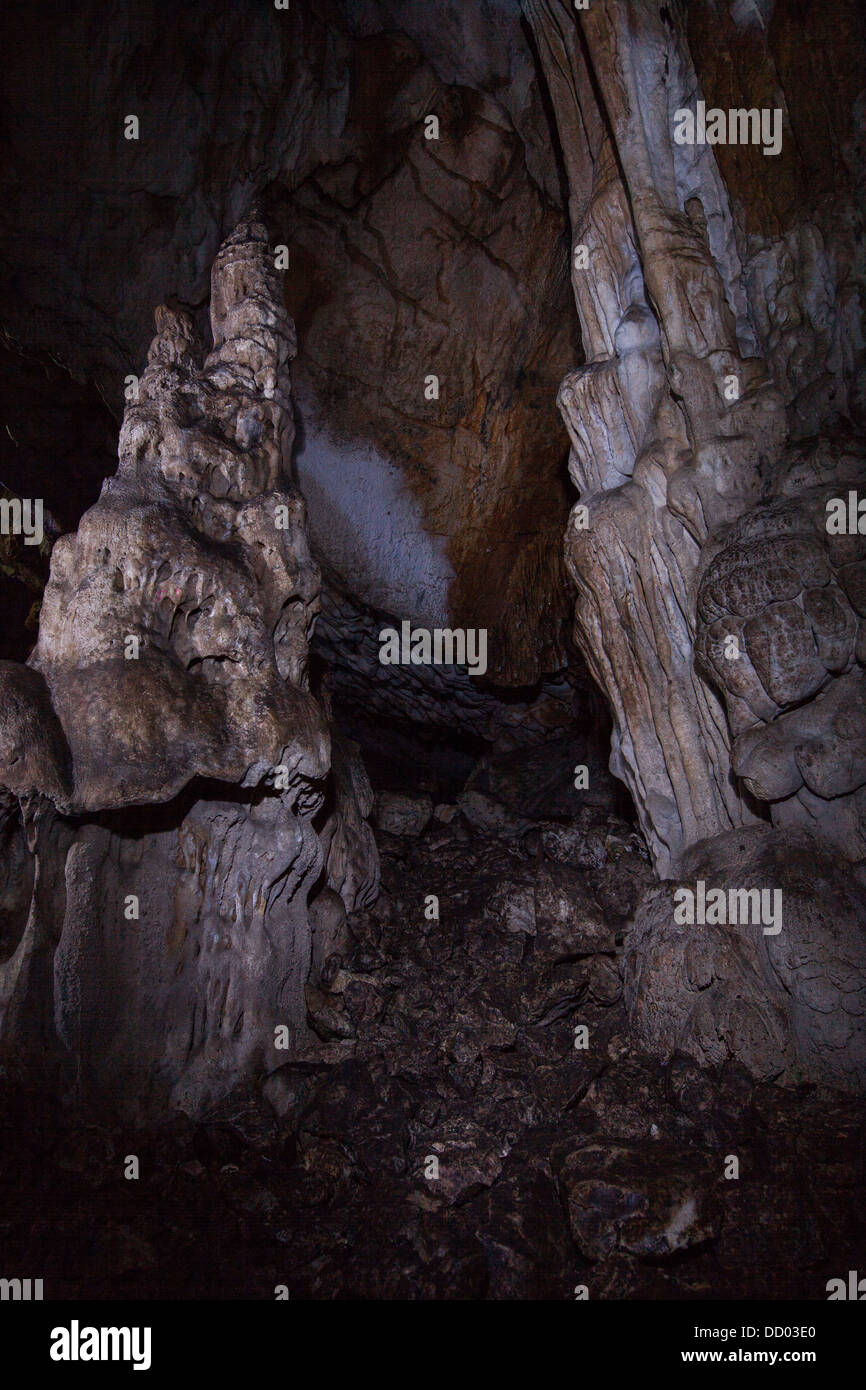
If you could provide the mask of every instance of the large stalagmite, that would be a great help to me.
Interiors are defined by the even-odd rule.
[[[577,588],[575,635],[614,712],[612,768],[628,782],[660,877],[727,881],[739,871],[786,893],[790,907],[778,946],[749,952],[750,966],[743,969],[737,934],[703,925],[672,930],[671,885],[663,885],[641,911],[630,942],[627,999],[640,1039],[667,1057],[680,1046],[708,1061],[737,1055],[753,1068],[862,1086],[866,1080],[866,925],[853,890],[835,898],[829,917],[820,901],[806,908],[801,867],[812,852],[818,883],[854,882],[866,855],[866,726],[862,717],[866,536],[827,534],[827,507],[864,481],[861,336],[845,276],[856,255],[842,225],[835,263],[827,257],[825,305],[814,290],[815,268],[800,237],[785,254],[792,286],[776,283],[777,249],[745,275],[750,248],[710,146],[677,142],[678,112],[694,110],[701,93],[687,44],[685,9],[655,0],[595,0],[577,19],[563,0],[527,0],[565,154],[574,257],[572,276],[587,362],[561,384],[560,405],[571,440],[570,472],[582,495],[569,524],[565,558]],[[815,347],[830,337],[824,361]],[[772,158],[755,147],[752,160]]]
[[[5,832],[33,885],[8,905],[0,993],[3,1050],[67,1060],[84,1095],[96,1092],[141,1115],[172,1104],[195,1111],[242,1081],[269,1071],[307,1039],[305,993],[312,953],[308,897],[329,880],[348,908],[371,900],[378,882],[375,846],[364,819],[371,801],[365,777],[344,741],[332,792],[330,723],[308,684],[308,641],[319,603],[320,577],[306,540],[304,503],[289,475],[294,430],[289,369],[296,343],[264,227],[249,221],[227,238],[213,266],[211,296],[212,349],[202,363],[189,315],[162,306],[137,400],[127,408],[120,437],[118,470],[76,532],[56,542],[35,651],[27,668],[3,663],[0,779],[6,787]]]

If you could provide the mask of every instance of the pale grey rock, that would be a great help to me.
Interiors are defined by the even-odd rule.
[[[805,1079],[855,1092],[866,1089],[866,919],[861,886],[852,868],[834,854],[831,846],[799,830],[782,832],[765,826],[745,827],[691,848],[678,878],[654,886],[639,905],[625,945],[625,1002],[639,1044],[666,1061],[680,1050],[706,1066],[737,1058],[756,1077],[792,1083]],[[781,891],[781,931],[765,919],[743,925],[683,923],[675,921],[676,892],[681,885],[695,890],[699,879],[710,889]]]
[[[500,921],[504,929],[510,933],[534,936],[536,931],[535,891],[531,883],[506,882],[500,884],[494,892],[489,903],[489,909],[494,918]]]
[[[379,892],[379,860],[374,838],[368,820],[373,810],[374,796],[364,765],[356,745],[342,736],[337,728],[332,726],[332,796],[330,813],[317,832],[326,858],[326,874],[329,887],[339,893],[346,912],[371,906]]]
[[[678,1148],[669,1142],[654,1150],[649,1164],[644,1143],[562,1142],[554,1159],[567,1204],[573,1238],[584,1257],[595,1260],[618,1250],[657,1260],[666,1258],[719,1235],[720,1211],[714,1192],[714,1173],[709,1153],[700,1154],[697,1162],[687,1163]]]
[[[854,481],[860,460],[842,455],[836,484],[798,489],[794,496],[748,513],[726,530],[719,542],[706,550],[697,601],[697,661],[724,695],[729,725],[735,736],[731,752],[732,769],[755,798],[769,804],[774,824],[819,829],[851,861],[866,857],[866,825],[861,817],[866,785],[866,716],[864,712],[864,673],[857,649],[860,617],[848,579],[853,555],[866,551],[866,538],[830,536],[826,531],[827,501]],[[735,633],[740,654],[732,660],[725,657],[725,640]],[[804,472],[808,456],[799,451],[798,482]],[[813,480],[823,472],[817,459],[811,469]]]
[[[54,109],[58,84],[41,55],[44,39],[39,17],[23,15],[16,25],[16,69],[29,72],[25,91],[16,85],[7,110],[7,170],[0,207],[11,283],[3,324],[22,351],[62,363],[78,381],[93,382],[118,417],[126,381],[147,349],[150,307],[167,296],[189,306],[205,304],[210,266],[226,233],[260,197],[273,240],[290,248],[290,266],[283,278],[290,311],[301,326],[305,348],[295,370],[295,406],[301,421],[297,466],[309,510],[309,537],[370,607],[467,626],[467,608],[481,602],[476,624],[500,629],[490,648],[506,682],[531,683],[562,661],[566,603],[556,542],[569,509],[553,400],[572,342],[562,248],[563,216],[556,158],[518,0],[406,4],[403,0],[297,0],[282,11],[254,0],[210,9],[206,21],[181,7],[167,26],[158,6],[129,12],[125,5],[82,0],[62,30],[67,51],[88,57],[65,64],[63,120],[45,122],[36,113]],[[534,531],[526,559],[488,548],[488,529],[501,525],[502,498],[513,499],[514,525]],[[436,404],[424,399],[424,376],[433,366],[447,386]],[[138,114],[141,139],[124,139],[124,113]],[[441,138],[425,140],[424,117],[438,112]],[[452,451],[455,430],[467,447]]]
[[[839,229],[836,267],[818,231],[796,228],[776,243],[744,236],[737,197],[755,190],[726,185],[714,147],[674,141],[675,112],[702,97],[690,51],[684,7],[599,0],[575,18],[564,0],[530,0],[527,4],[564,148],[573,248],[585,248],[589,268],[573,261],[572,280],[587,362],[564,378],[558,400],[571,441],[570,472],[581,494],[566,534],[566,563],[577,588],[574,634],[596,679],[608,695],[615,719],[610,769],[628,783],[659,875],[675,873],[690,845],[755,821],[754,797],[772,802],[774,823],[817,828],[851,860],[865,855],[859,807],[862,728],[842,712],[858,688],[864,653],[860,538],[828,538],[822,522],[826,499],[866,480],[862,442],[838,428],[847,392],[859,381],[856,262],[848,231]],[[793,744],[805,736],[806,710],[815,711],[808,742],[811,783],[797,763]],[[818,425],[835,430],[832,438],[805,439]],[[740,645],[737,660],[725,655],[731,637]],[[843,768],[831,793],[830,762]]]
[[[314,985],[321,980],[325,964],[332,956],[343,956],[351,947],[352,937],[348,926],[346,910],[342,898],[330,887],[320,891],[310,904],[309,917],[312,936],[311,962],[309,979]]]

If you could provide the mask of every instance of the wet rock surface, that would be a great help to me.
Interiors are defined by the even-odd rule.
[[[382,836],[383,893],[371,910],[350,914],[308,997],[309,1021],[319,1041],[270,1074],[262,1093],[242,1090],[194,1122],[181,1118],[157,1132],[75,1123],[73,1111],[23,1094],[10,1098],[0,1121],[0,1177],[7,1195],[0,1236],[6,1261],[45,1278],[46,1297],[273,1299],[279,1285],[294,1299],[478,1300],[603,1298],[826,1298],[826,1281],[855,1264],[865,1235],[862,1203],[866,1134],[862,1104],[830,1090],[755,1082],[737,1060],[706,1070],[679,1052],[662,1065],[629,1042],[619,974],[634,910],[652,875],[628,826],[595,809],[595,839],[612,847],[603,864],[580,868],[547,856],[538,830],[503,842],[472,829],[461,814],[410,836]],[[131,1154],[140,1160],[138,1180],[123,1177]]]

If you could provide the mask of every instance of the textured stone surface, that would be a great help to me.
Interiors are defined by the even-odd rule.
[[[365,759],[380,785],[397,789],[410,784],[438,799],[454,795],[466,782],[486,744],[494,745],[496,756],[522,758],[528,745],[549,745],[547,754],[539,746],[538,759],[550,759],[549,789],[544,793],[534,778],[535,795],[544,794],[566,805],[575,763],[591,764],[593,783],[603,793],[611,781],[605,774],[609,720],[603,701],[585,667],[572,651],[569,664],[526,687],[508,690],[488,679],[470,676],[465,667],[430,664],[381,666],[381,632],[391,627],[400,632],[400,621],[395,614],[369,608],[329,571],[325,575],[321,606],[311,650],[328,668],[327,682],[340,723],[362,747]],[[575,753],[571,768],[563,762],[562,751],[567,736]],[[488,632],[490,651],[497,639]]]
[[[567,605],[558,540],[568,511],[564,437],[556,425],[555,386],[578,350],[568,298],[565,226],[555,154],[517,0],[444,0],[433,8],[416,0],[295,0],[285,12],[252,0],[212,7],[207,23],[181,8],[167,25],[160,0],[81,5],[72,16],[12,3],[4,12],[2,85],[8,102],[0,271],[14,290],[5,303],[4,326],[14,347],[64,366],[79,383],[93,383],[119,417],[126,374],[136,371],[150,339],[150,306],[170,296],[202,312],[209,269],[221,241],[259,194],[273,240],[290,248],[283,289],[301,340],[295,399],[301,425],[297,449],[314,542],[364,602],[413,619],[491,628],[491,667],[506,684],[529,684],[562,665]],[[141,121],[138,141],[123,138],[126,112]],[[426,114],[440,118],[440,140],[424,139]],[[424,398],[429,373],[440,379],[439,400]],[[49,432],[36,443],[37,454],[55,447]],[[16,439],[18,408],[12,391],[10,425]],[[33,198],[31,189],[51,186],[51,199]]]
[[[707,39],[709,6],[663,6],[652,0],[595,4],[579,18],[580,37],[563,0],[531,0],[530,11],[567,161],[573,246],[585,248],[589,265],[571,272],[587,364],[565,377],[558,400],[571,438],[570,472],[582,495],[567,532],[566,557],[578,590],[575,633],[591,669],[610,698],[615,724],[612,766],[630,785],[660,874],[673,873],[688,845],[753,819],[752,796],[771,801],[777,824],[817,824],[847,859],[864,856],[855,769],[862,730],[834,725],[836,703],[848,705],[854,676],[834,698],[827,687],[857,663],[857,556],[818,534],[826,500],[865,478],[863,443],[850,436],[862,383],[862,250],[838,216],[838,204],[855,206],[861,173],[841,136],[832,168],[832,234],[828,179],[821,181],[821,219],[836,251],[786,203],[792,225],[752,231],[765,197],[764,169],[774,186],[805,177],[810,155],[797,146],[799,91],[789,91],[779,163],[758,148],[676,144],[673,115],[703,97],[688,38],[700,34],[703,69],[720,81]],[[838,791],[823,778],[820,806],[805,777],[766,775],[770,745],[789,748],[800,735],[787,710],[815,697],[827,763],[839,752]],[[771,32],[733,41],[738,83],[778,105],[767,84],[774,53],[789,53],[795,20],[781,5]],[[848,53],[842,82],[827,117],[857,140]],[[743,656],[729,661],[723,647],[731,635],[740,641]],[[837,433],[821,442],[803,439],[818,426]]]
[[[371,910],[348,915],[349,938],[325,964],[319,996],[339,1005],[352,1030],[271,1072],[263,1098],[244,1093],[157,1134],[108,1126],[69,1129],[29,1096],[9,1093],[0,1118],[0,1155],[13,1199],[3,1253],[14,1267],[42,1269],[47,1297],[271,1298],[279,1283],[296,1299],[573,1300],[582,1285],[590,1299],[825,1299],[827,1280],[856,1265],[865,1237],[860,1175],[864,1136],[863,1103],[813,1086],[793,1088],[757,1082],[735,1061],[704,1069],[680,1053],[663,1066],[629,1041],[623,1000],[590,997],[596,965],[619,971],[621,957],[605,952],[579,963],[538,961],[523,933],[513,934],[494,900],[499,888],[533,883],[558,866],[520,847],[433,823],[419,838],[392,839],[383,854],[384,892]],[[117,1170],[130,1148],[147,1153],[136,1201],[117,1209]],[[612,889],[602,868],[580,873],[582,892],[607,914]],[[425,921],[422,902],[432,886],[441,892],[439,923]],[[576,1023],[590,1027],[587,1049],[573,1047]],[[727,1154],[738,1156],[740,1181],[726,1180]],[[621,879],[636,854],[607,865]],[[375,1011],[361,1004],[361,995],[382,1001]],[[74,1243],[74,1264],[61,1253]]]
[[[850,451],[835,460],[836,484],[803,488],[803,469],[785,484],[785,499],[741,517],[704,556],[697,605],[697,659],[701,668],[723,693],[733,739],[731,767],[754,797],[769,804],[775,825],[819,830],[852,862],[866,858],[866,731],[862,653],[859,648],[863,604],[849,578],[866,556],[866,537],[827,535],[827,499],[846,492],[863,471],[862,459]],[[724,658],[725,639],[735,634],[739,653],[735,661]]]
[[[855,0],[818,10],[797,0],[591,0],[301,0],[283,12],[255,0],[165,18],[158,3],[25,7],[4,10],[3,363],[0,500],[45,491],[47,536],[38,548],[0,537],[0,574],[14,596],[0,658],[32,655],[27,666],[0,659],[0,1159],[8,1201],[0,1216],[4,1258],[46,1274],[48,1296],[188,1296],[382,1299],[815,1298],[861,1258],[866,949],[866,555],[862,536],[827,533],[826,501],[864,488],[863,87]],[[488,671],[381,665],[378,632],[402,620],[488,629]],[[676,144],[673,113],[700,100],[781,109],[784,149]],[[678,920],[674,896],[698,885],[781,896],[781,930]],[[137,401],[125,409],[117,473],[105,445],[127,374],[142,367],[152,304],[164,299]],[[605,767],[609,726],[562,626],[573,604],[577,642],[614,718],[611,770],[632,792],[638,823]],[[147,1156],[130,1202],[118,1207],[118,1160],[130,1147]],[[140,140],[123,140],[124,111],[141,118]],[[277,275],[271,239],[290,253]]]
[[[662,884],[644,899],[628,946],[627,1007],[642,1044],[667,1059],[680,1047],[706,1063],[737,1056],[759,1076],[802,1075],[855,1089],[864,1087],[862,997],[866,972],[862,922],[850,866],[866,856],[866,725],[863,718],[862,536],[827,534],[827,501],[864,485],[862,249],[851,234],[862,176],[852,155],[862,128],[848,56],[823,122],[846,130],[810,210],[785,197],[782,226],[770,214],[766,189],[804,180],[813,147],[797,148],[803,110],[792,122],[774,61],[791,74],[790,9],[784,5],[757,37],[733,40],[740,22],[725,15],[736,77],[709,52],[709,6],[598,0],[574,21],[564,0],[529,0],[530,13],[567,163],[573,258],[572,281],[587,363],[564,378],[558,400],[571,440],[570,473],[581,494],[566,533],[566,562],[577,587],[574,636],[610,701],[615,722],[611,768],[628,782]],[[675,141],[676,112],[704,98],[688,35],[700,35],[704,68],[728,103],[782,105],[784,156],[767,156],[754,144],[734,149]],[[787,917],[780,937],[675,923],[672,880],[702,875],[731,889],[759,886],[783,892]],[[777,833],[754,823],[767,806]]]
[[[373,900],[378,882],[375,844],[365,822],[372,796],[351,746],[342,744],[330,786],[331,748],[327,717],[310,692],[307,665],[309,633],[318,607],[319,575],[306,541],[304,504],[287,472],[293,433],[289,363],[296,346],[264,227],[245,222],[227,240],[213,264],[211,299],[212,349],[202,362],[189,316],[161,307],[137,402],[128,407],[120,437],[118,470],[76,532],[57,541],[30,668],[3,663],[3,782],[19,799],[25,828],[41,818],[46,827],[34,848],[40,877],[55,856],[65,885],[51,906],[34,897],[25,932],[5,970],[4,1050],[16,1047],[16,1017],[25,1000],[74,1060],[79,1085],[143,1113],[171,1102],[191,1111],[270,1066],[276,1027],[284,1025],[296,1047],[306,1034],[305,985],[312,951],[306,900],[322,874],[350,908]],[[45,933],[54,945],[54,986],[23,965]],[[320,840],[312,821],[321,809],[326,814]],[[48,804],[63,825],[52,835]]]
[[[559,1158],[562,1184],[566,1192],[572,1233],[582,1255],[595,1260],[618,1249],[633,1255],[659,1258],[687,1249],[718,1234],[719,1216],[714,1207],[712,1156],[707,1153],[702,1164],[691,1155],[685,1159],[677,1149],[658,1148],[648,1166],[643,1145],[634,1149],[612,1145],[587,1143],[574,1147]]]
[[[790,1081],[804,1078],[856,1092],[866,1088],[866,921],[860,885],[821,844],[805,833],[750,826],[693,847],[682,863],[681,882],[694,890],[698,879],[711,888],[769,889],[781,892],[781,931],[764,931],[764,924],[679,924],[673,915],[677,882],[665,882],[652,889],[639,905],[625,951],[625,996],[631,1022],[640,1044],[666,1061],[680,1050],[705,1066],[736,1058],[757,1077]]]
[[[713,153],[730,194],[738,254],[754,339],[784,395],[795,434],[809,437],[846,419],[863,425],[864,344],[862,318],[865,246],[857,230],[864,178],[861,73],[866,50],[857,0],[842,0],[831,8],[810,8],[808,15],[790,0],[775,0],[764,24],[738,20],[731,7],[689,3],[683,12],[697,79],[708,104],[727,107],[778,106],[783,93],[786,129],[780,155],[757,161],[748,147],[719,144]]]
[[[419,835],[429,822],[433,813],[433,804],[428,796],[413,797],[405,794],[384,792],[379,795],[376,804],[376,823],[379,828],[389,834],[396,835]]]

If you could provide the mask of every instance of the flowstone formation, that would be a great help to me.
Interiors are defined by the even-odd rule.
[[[569,522],[565,559],[577,589],[574,635],[612,706],[615,726],[611,768],[629,784],[660,878],[733,880],[749,866],[792,897],[784,970],[765,949],[743,970],[734,939],[706,924],[684,926],[661,966],[663,929],[673,916],[670,884],[640,913],[632,944],[630,1014],[644,1043],[669,1056],[679,1045],[702,1057],[743,1056],[760,1074],[791,1071],[854,1086],[866,1084],[866,940],[853,895],[834,903],[842,918],[833,922],[779,849],[782,831],[796,830],[797,852],[816,855],[820,882],[830,883],[832,862],[850,886],[866,853],[866,727],[863,716],[866,538],[856,530],[834,536],[825,523],[835,501],[866,482],[863,418],[862,257],[846,218],[805,235],[761,244],[747,234],[751,173],[729,191],[710,143],[684,137],[702,94],[689,50],[685,7],[651,0],[597,0],[576,19],[564,0],[530,0],[528,5],[561,136],[569,185],[574,288],[587,362],[561,384],[559,403],[571,440],[570,473],[581,495]],[[792,987],[788,968],[803,982],[794,1013],[763,1028],[768,1051],[732,1035],[739,1021]],[[727,130],[752,130],[747,109],[741,120],[723,111]],[[758,138],[741,157],[772,165]],[[696,1026],[694,993],[712,986]],[[773,853],[765,853],[766,819],[777,828]],[[765,116],[789,122],[779,97]],[[691,987],[682,975],[683,959],[691,959]]]
[[[731,769],[757,800],[769,804],[775,826],[819,831],[851,862],[866,860],[866,546],[866,535],[827,533],[828,503],[840,490],[845,500],[862,476],[862,457],[838,444],[834,450],[813,450],[780,484],[778,501],[747,512],[704,552],[697,604],[699,665],[723,693],[732,738]],[[726,660],[723,647],[734,637],[738,659]],[[832,481],[814,485],[822,463]]]
[[[263,225],[248,221],[227,238],[214,262],[211,285],[212,349],[203,360],[189,314],[162,306],[136,401],[128,406],[119,438],[119,468],[77,530],[55,543],[37,643],[28,666],[1,664],[0,778],[6,789],[5,835],[33,885],[30,894],[7,892],[0,1004],[4,1052],[65,1057],[85,1099],[95,1093],[143,1116],[173,1105],[194,1111],[242,1082],[265,1074],[307,1040],[305,993],[313,950],[309,895],[325,886],[342,912],[373,900],[378,873],[375,845],[365,821],[371,793],[350,744],[341,741],[333,775],[329,719],[309,688],[308,641],[319,603],[320,577],[306,540],[304,502],[289,474],[294,425],[289,371],[296,341]]]
[[[754,1077],[794,1085],[806,1079],[846,1091],[862,1091],[866,1080],[866,920],[862,884],[840,872],[839,861],[807,832],[760,826],[733,830],[689,849],[680,874],[688,892],[702,882],[705,900],[720,889],[729,905],[732,893],[762,895],[763,904],[776,903],[779,917],[743,925],[706,914],[707,924],[678,921],[669,882],[650,889],[638,906],[624,957],[624,995],[634,1033],[649,1052],[667,1062],[681,1051],[709,1068],[733,1061],[744,1064]]]

